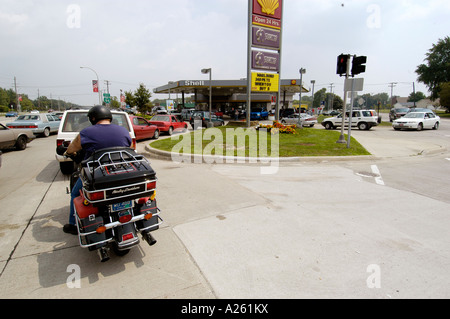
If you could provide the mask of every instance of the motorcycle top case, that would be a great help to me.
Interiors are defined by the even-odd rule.
[[[83,181],[83,189],[87,192],[86,196],[89,201],[89,192],[93,192],[104,191],[104,197],[100,200],[90,200],[94,204],[101,201],[102,205],[115,203],[141,197],[148,197],[152,195],[156,186],[156,174],[144,156],[138,154],[131,148],[118,147],[99,150],[86,160],[82,162],[81,177]]]

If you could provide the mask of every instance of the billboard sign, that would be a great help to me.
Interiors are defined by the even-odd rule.
[[[252,69],[260,70],[264,70],[277,72],[279,71],[280,61],[280,54],[278,53],[273,52],[273,53],[262,51],[253,50],[252,53]]]
[[[278,30],[270,29],[257,26],[252,26],[252,43],[253,47],[257,47],[273,49],[280,49],[280,36],[281,32]]]
[[[279,74],[271,73],[266,73],[252,72],[252,92],[278,92],[279,84]]]

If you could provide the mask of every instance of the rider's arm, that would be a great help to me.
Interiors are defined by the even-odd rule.
[[[82,150],[81,142],[81,138],[79,133],[76,138],[71,142],[67,149],[66,153],[70,155],[74,155],[78,152]]]

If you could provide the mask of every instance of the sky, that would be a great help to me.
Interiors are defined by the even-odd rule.
[[[45,0],[0,0],[0,88],[14,88],[14,77],[16,77],[18,93],[27,94],[32,101],[39,95],[87,106],[98,104],[98,94],[92,92],[92,80],[99,76],[101,90],[107,90],[107,80],[111,96],[119,96],[121,91],[135,91],[142,82],[150,91],[171,81],[188,80],[208,80],[209,76],[201,73],[202,68],[212,68],[213,79],[228,80],[245,78],[247,73],[247,46],[248,0]],[[423,63],[427,53],[434,43],[450,34],[450,0],[283,0],[281,79],[299,79],[299,68],[306,68],[303,78],[305,88],[311,89],[311,80],[315,80],[315,91],[325,88],[342,97],[344,79],[336,75],[337,56],[342,53],[367,56],[367,71],[359,76],[364,78],[364,94],[391,93],[390,83],[396,83],[393,89],[394,95],[407,97],[413,90],[413,81],[417,90],[429,95],[427,87],[417,81],[416,67]],[[152,98],[167,98],[168,95],[152,94]]]

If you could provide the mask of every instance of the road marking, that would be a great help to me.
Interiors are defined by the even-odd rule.
[[[372,172],[376,175],[378,176],[374,178],[376,179],[375,180],[378,185],[385,185],[385,184],[382,178],[379,170],[377,166],[378,165],[373,165],[371,166]]]

